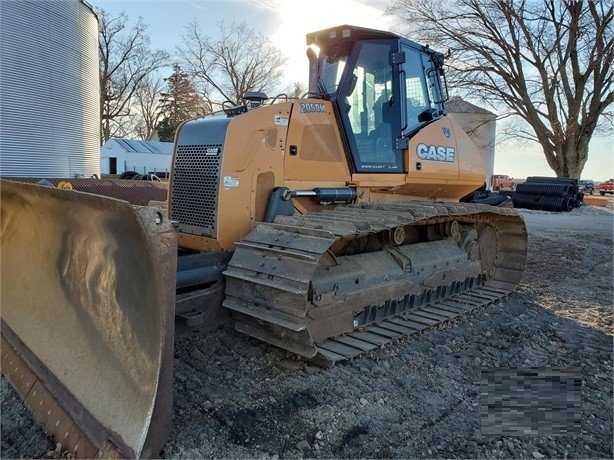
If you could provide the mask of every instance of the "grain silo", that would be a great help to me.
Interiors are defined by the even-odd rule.
[[[497,115],[483,108],[474,105],[464,100],[458,96],[454,96],[449,99],[447,103],[448,114],[452,117],[469,136],[473,141],[484,158],[486,170],[485,172],[488,188],[490,189],[491,180],[494,170],[494,157]]]
[[[100,113],[99,108],[98,38],[98,19],[91,6],[80,0],[22,0],[0,2],[0,175],[18,177],[87,177],[100,173],[99,146]]]

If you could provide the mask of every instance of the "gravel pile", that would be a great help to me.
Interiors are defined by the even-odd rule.
[[[176,340],[174,429],[162,454],[164,458],[549,458],[612,458],[613,292],[613,222],[611,209],[583,206],[568,213],[522,210],[529,232],[529,253],[526,272],[517,292],[501,303],[481,308],[450,326],[425,332],[417,339],[407,339],[326,370],[224,327],[204,335],[183,335]],[[579,367],[582,373],[581,406],[582,427],[579,434],[567,436],[486,436],[480,430],[480,378],[482,368]],[[2,457],[44,457],[55,448],[15,396],[7,381],[2,377]]]

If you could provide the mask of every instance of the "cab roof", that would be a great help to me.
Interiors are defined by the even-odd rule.
[[[432,51],[428,49],[428,45],[425,46],[392,32],[373,29],[349,25],[342,25],[313,32],[306,35],[306,42],[307,46],[312,45],[316,45],[320,47],[325,47],[340,44],[346,42],[354,42],[358,40],[373,39],[389,39],[400,40],[420,49]]]

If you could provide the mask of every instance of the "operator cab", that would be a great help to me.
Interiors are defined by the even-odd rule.
[[[442,84],[443,55],[395,34],[352,26],[340,26],[307,35],[308,55],[310,63],[310,75],[309,88],[310,95],[328,99],[332,102],[343,133],[346,149],[350,154],[351,164],[354,172],[406,172],[408,166],[403,164],[403,152],[410,138],[423,126],[445,115],[445,103],[447,92]]]

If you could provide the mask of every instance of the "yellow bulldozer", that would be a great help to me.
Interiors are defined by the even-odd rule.
[[[233,322],[237,330],[325,365],[351,359],[394,340],[441,324],[475,308],[501,299],[514,290],[525,268],[527,237],[524,223],[514,209],[458,201],[484,184],[484,161],[467,134],[446,113],[447,92],[441,54],[396,34],[351,26],[341,26],[308,34],[309,92],[297,100],[281,95],[271,101],[261,92],[247,93],[242,104],[225,103],[221,111],[186,122],[177,130],[166,206],[138,206],[106,196],[2,180],[2,284],[1,295],[2,371],[42,424],[76,457],[145,457],[158,455],[171,429],[174,332],[192,328],[205,329],[226,319]]]

